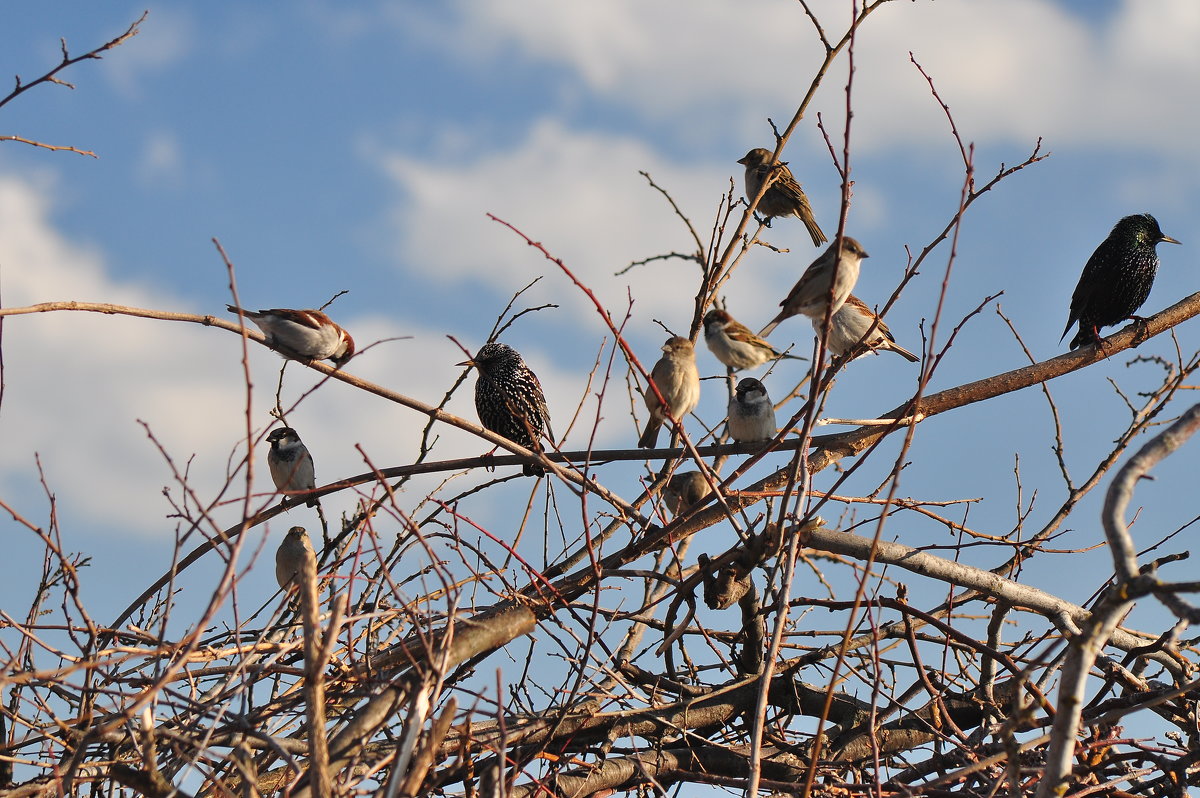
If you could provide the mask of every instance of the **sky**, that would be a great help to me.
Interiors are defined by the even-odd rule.
[[[536,279],[519,306],[557,305],[522,318],[505,336],[541,377],[554,418],[568,418],[580,402],[596,415],[586,379],[608,334],[586,295],[487,213],[511,222],[563,260],[616,316],[629,312],[628,338],[649,365],[669,328],[686,331],[695,290],[694,268],[679,260],[660,260],[618,275],[630,262],[691,247],[688,232],[638,171],[647,171],[707,238],[731,178],[741,196],[740,157],[792,117],[822,56],[810,23],[792,0],[398,2],[73,2],[8,4],[0,25],[0,73],[34,79],[59,61],[61,36],[75,55],[116,36],[148,9],[139,34],[119,48],[62,74],[75,87],[39,86],[0,109],[0,133],[95,151],[98,159],[0,141],[0,299],[5,307],[71,299],[222,316],[231,292],[215,238],[235,263],[238,291],[246,307],[317,307],[346,290],[329,311],[362,344],[385,341],[351,363],[351,372],[432,404],[459,378],[462,346],[477,349],[514,293]],[[1200,112],[1200,7],[1192,0],[922,0],[885,5],[862,30],[855,53],[852,124],[854,195],[847,228],[871,253],[856,293],[872,305],[890,296],[906,265],[953,217],[963,182],[960,151],[910,52],[933,80],[974,154],[979,181],[1029,156],[1039,138],[1050,158],[1006,180],[970,210],[962,229],[943,318],[955,323],[993,293],[1037,359],[1058,355],[1071,292],[1088,257],[1120,216],[1150,211],[1183,247],[1161,247],[1163,266],[1144,312],[1155,312],[1200,289],[1196,271]],[[140,319],[64,313],[9,318],[3,326],[4,394],[0,412],[0,499],[34,524],[48,524],[51,494],[65,549],[93,557],[87,596],[112,615],[168,565],[177,525],[163,486],[180,496],[171,468],[185,469],[198,498],[218,495],[246,429],[240,338],[216,329]],[[1016,521],[1018,503],[1036,501],[1028,526],[1038,528],[1063,499],[1044,397],[1031,390],[930,419],[918,432],[900,494],[933,499],[989,497],[971,510],[970,525],[1003,535]],[[411,463],[425,418],[333,382],[306,399],[290,419],[315,455],[319,483],[366,471],[359,445],[382,467]],[[1055,382],[1070,467],[1089,474],[1130,416],[1111,379],[1131,396],[1156,384],[1160,368],[1123,355]],[[827,233],[836,227],[839,181],[817,121],[841,141],[848,65],[838,60],[785,151]],[[786,254],[755,248],[724,292],[731,313],[757,330],[816,253],[800,225],[783,219],[766,236]],[[839,377],[826,411],[837,418],[870,418],[896,407],[915,389],[917,369],[887,354],[858,361]],[[993,304],[965,327],[929,387],[937,391],[1027,363]],[[1194,518],[1195,443],[1143,488],[1139,534],[1153,540]],[[940,249],[887,315],[899,343],[916,351],[935,312],[948,258]],[[26,529],[2,519],[19,552],[0,566],[0,606],[19,613],[40,567],[41,548]],[[1101,552],[1063,589],[1061,561],[1033,562],[1025,577],[1082,602],[1109,573]],[[250,353],[254,426],[265,428],[281,360],[259,347]],[[603,412],[598,445],[625,449],[638,434],[620,401]],[[1073,520],[1068,547],[1099,540],[1098,505],[1090,500]],[[486,448],[467,434],[443,428],[436,457],[471,456]],[[942,532],[897,524],[888,531],[910,545],[954,542]],[[849,3],[819,0],[814,6],[831,32],[846,24]],[[723,417],[724,397],[708,382],[699,415],[712,425]],[[791,319],[771,339],[810,347],[810,326]],[[477,497],[473,512],[502,526],[505,498]],[[320,375],[289,367],[285,395],[296,398]],[[613,468],[611,486],[633,496],[639,473]],[[1194,321],[1176,330],[1183,352],[1195,351],[1200,334]],[[447,409],[473,420],[469,384]],[[1170,338],[1157,338],[1137,354],[1175,356]],[[354,495],[326,499],[330,518],[353,508]],[[886,472],[883,458],[856,483],[865,491]],[[263,535],[311,520],[294,510]],[[582,423],[563,448],[582,448],[589,432]],[[717,362],[700,347],[701,372],[718,374]],[[239,509],[227,505],[216,516],[233,524]]]

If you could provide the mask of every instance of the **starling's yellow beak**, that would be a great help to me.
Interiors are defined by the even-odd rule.
[[[468,360],[461,362],[455,365],[462,367],[474,367],[476,364],[473,359],[468,359]]]
[[[1169,236],[1163,235],[1161,242],[1172,243],[1181,245],[1181,242]]]

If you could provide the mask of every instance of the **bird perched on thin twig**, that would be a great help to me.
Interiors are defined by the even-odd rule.
[[[227,305],[227,309],[252,321],[262,330],[267,344],[278,351],[284,357],[305,362],[316,360],[329,359],[340,369],[355,353],[355,345],[351,335],[330,319],[324,312],[317,310],[270,309],[257,311],[244,310],[232,305]]]
[[[701,472],[692,470],[673,474],[668,480],[662,491],[662,497],[667,508],[676,517],[685,510],[700,501],[711,493],[711,488],[708,481]]]
[[[773,217],[797,216],[805,225],[816,247],[826,242],[827,238],[815,220],[808,199],[785,162],[772,163],[772,153],[765,148],[754,148],[737,162],[745,166],[745,188],[748,202],[758,195],[765,180],[773,179],[756,207],[768,225]]]
[[[851,294],[842,306],[832,317],[826,347],[833,356],[840,357],[851,351],[857,352],[855,358],[862,357],[871,351],[886,350],[895,352],[911,362],[919,362],[918,357],[895,342],[893,335],[885,322],[859,298]],[[815,331],[820,336],[825,319],[813,317],[811,321]]]
[[[764,441],[774,437],[778,430],[773,404],[763,384],[757,379],[748,377],[741,380],[737,385],[735,391],[728,404],[728,430],[731,438],[737,442],[747,442]]]
[[[308,535],[304,527],[295,526],[291,528],[278,548],[276,554],[276,576],[280,589],[286,589],[299,579],[305,558],[313,557],[315,562],[315,555]]]
[[[475,390],[475,405],[481,424],[487,429],[525,448],[539,453],[543,451],[541,439],[544,435],[552,444],[554,440],[550,424],[550,415],[539,380],[526,364],[518,352],[506,344],[494,342],[484,345],[473,358],[457,365],[475,367],[478,375]],[[543,476],[546,469],[534,463],[524,463],[521,468],[524,475]]]
[[[691,341],[681,336],[672,336],[662,347],[663,354],[653,367],[650,378],[662,396],[663,402],[650,386],[644,390],[644,399],[651,416],[638,442],[639,448],[655,448],[660,427],[669,415],[681,424],[684,417],[696,407],[700,394],[699,374],[696,366],[694,348]]]
[[[300,492],[312,491],[316,486],[313,458],[305,445],[294,430],[288,427],[282,427],[272,431],[267,437],[270,444],[267,460],[272,479],[277,489],[281,492],[290,494]],[[318,505],[318,499],[312,498],[306,502],[307,506],[314,507]]]
[[[756,335],[736,320],[725,310],[714,308],[707,312],[704,318],[704,336],[707,346],[722,364],[736,371],[758,367],[769,361],[784,358],[803,360],[803,358],[778,352],[768,342]]]
[[[837,253],[839,242],[835,241],[828,249],[812,262],[781,304],[782,310],[758,333],[765,338],[782,320],[798,314],[803,314],[813,319],[824,319],[827,307],[832,303],[832,313],[836,313],[854,288],[859,276],[861,260],[870,256],[855,239],[847,236],[840,240],[841,252],[839,257]]]
[[[1122,218],[1088,260],[1072,296],[1069,318],[1060,341],[1077,321],[1080,327],[1069,345],[1072,351],[1082,345],[1100,343],[1099,328],[1118,324],[1127,319],[1138,319],[1134,314],[1148,298],[1159,264],[1156,246],[1162,242],[1180,244],[1178,240],[1163,234],[1156,219],[1151,214],[1138,214]]]

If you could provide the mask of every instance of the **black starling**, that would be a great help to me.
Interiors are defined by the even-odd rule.
[[[764,182],[774,173],[774,179],[759,202],[757,209],[765,218],[768,225],[772,217],[796,216],[804,223],[815,246],[819,246],[828,240],[816,222],[808,199],[785,162],[772,163],[771,151],[761,148],[754,148],[737,162],[745,166],[745,189],[748,201],[752,201],[761,189]]]
[[[1085,344],[1100,343],[1099,329],[1130,319],[1148,298],[1159,263],[1155,245],[1161,242],[1180,244],[1177,240],[1163,234],[1156,219],[1151,214],[1138,214],[1122,218],[1088,260],[1072,298],[1069,318],[1062,338],[1078,320],[1079,330],[1070,343],[1071,351]]]
[[[550,417],[542,389],[537,377],[527,366],[518,352],[505,344],[493,342],[483,346],[474,358],[458,365],[474,366],[478,373],[475,392],[475,404],[481,424],[487,429],[527,449],[540,452],[542,448],[540,440],[543,434],[553,443]],[[546,471],[543,467],[527,462],[523,467],[523,475],[543,476]]]

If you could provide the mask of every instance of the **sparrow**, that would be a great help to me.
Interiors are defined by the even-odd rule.
[[[518,352],[506,344],[494,342],[484,345],[473,358],[457,365],[474,367],[478,374],[475,389],[475,403],[478,416],[483,427],[529,450],[542,452],[541,439],[543,435],[553,444],[549,412],[539,380],[527,366]],[[526,463],[521,468],[525,476],[543,476],[546,470],[538,464]]]
[[[707,312],[704,318],[704,336],[707,346],[722,364],[736,371],[758,367],[769,361],[781,358],[804,359],[778,352],[768,342],[756,335],[743,325],[734,319],[725,310],[714,308]]]
[[[767,225],[773,217],[798,216],[805,225],[816,247],[828,240],[815,220],[808,199],[785,162],[772,163],[772,152],[763,148],[754,148],[737,162],[745,166],[745,189],[748,201],[752,201],[761,189],[764,181],[773,176],[773,180],[759,202],[757,209],[765,218]]]
[[[653,389],[648,386],[644,392],[644,398],[650,417],[638,442],[638,448],[655,448],[659,430],[668,414],[681,424],[684,417],[696,407],[700,394],[699,374],[695,362],[694,346],[689,339],[673,335],[662,347],[663,354],[653,367],[650,378],[666,402],[665,407]]]
[[[298,582],[302,571],[303,563],[306,558],[313,558],[315,563],[315,554],[308,535],[304,527],[295,526],[289,530],[276,552],[276,576],[280,589],[287,589],[294,581]]]
[[[1122,217],[1088,260],[1072,296],[1068,321],[1060,341],[1077,321],[1080,327],[1068,346],[1072,351],[1082,345],[1100,343],[1099,328],[1113,326],[1127,319],[1138,319],[1133,314],[1142,306],[1149,296],[1159,263],[1156,247],[1161,242],[1180,244],[1178,240],[1163,234],[1156,219],[1150,213]]]
[[[267,459],[270,472],[277,490],[286,494],[310,491],[316,488],[313,458],[305,445],[293,428],[282,427],[272,431],[266,438],[270,443]],[[319,501],[315,497],[307,500],[307,506],[316,507]]]
[[[778,430],[773,405],[762,383],[755,378],[744,378],[737,385],[735,391],[728,404],[728,432],[735,442],[751,442],[768,440],[774,437]]]
[[[673,516],[677,516],[685,510],[703,499],[711,493],[711,488],[708,481],[700,471],[677,472],[669,478],[661,494],[666,507],[671,512]]]
[[[287,358],[306,362],[316,360],[329,359],[339,368],[354,356],[355,348],[353,337],[320,310],[271,309],[256,311],[244,310],[232,305],[226,305],[229,312],[239,314],[252,321],[262,330],[267,344]]]
[[[868,351],[889,350],[895,352],[911,362],[919,362],[918,357],[896,343],[886,323],[860,299],[851,293],[842,306],[832,317],[826,346],[831,355],[839,357],[852,350],[857,352],[855,358],[865,356]],[[811,320],[815,331],[821,335],[824,319],[815,317]]]
[[[759,335],[765,337],[783,320],[801,313],[811,318],[823,320],[828,306],[832,303],[832,312],[836,313],[854,288],[859,276],[861,260],[870,256],[855,239],[847,236],[841,239],[841,255],[837,256],[838,242],[834,242],[825,252],[812,262],[784,300],[780,304],[783,310],[760,331]]]

